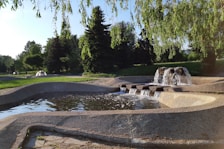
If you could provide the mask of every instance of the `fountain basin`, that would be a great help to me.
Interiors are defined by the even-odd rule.
[[[210,148],[224,147],[224,117],[223,119],[224,110],[223,94],[204,94],[198,93],[193,96],[186,93],[176,93],[163,92],[160,101],[166,97],[174,98],[177,101],[184,99],[186,103],[190,96],[192,100],[187,107],[181,107],[161,109],[137,110],[96,111],[76,112],[47,112],[29,113],[17,115],[1,120],[0,121],[0,144],[2,149],[17,148],[23,143],[28,132],[33,129],[56,132],[69,135],[75,135],[107,141],[114,143],[120,143],[128,146],[132,146],[150,148]],[[59,83],[54,83],[55,87],[51,86],[54,84],[45,84],[46,88],[42,90],[41,85],[37,85],[36,91],[27,96],[25,92],[32,92],[28,88],[7,94],[8,100],[13,93],[15,97],[31,97],[31,95],[37,95],[37,93],[44,93],[56,91],[61,92],[72,91],[107,92],[117,89],[110,85],[113,84],[117,87],[124,82],[120,79],[115,78],[114,80],[107,81],[111,83],[104,87],[95,85],[86,84],[62,85]],[[130,77],[125,80],[125,83],[132,83]],[[17,101],[17,98],[11,98],[11,102]],[[136,84],[138,78],[143,79],[142,77],[135,77]],[[191,102],[197,99],[197,103]],[[5,98],[1,97],[2,103]],[[81,86],[81,90],[77,88]],[[204,98],[200,98],[201,94]],[[166,103],[168,104],[169,99]]]
[[[36,97],[48,94],[56,94],[54,95],[60,94],[64,94],[76,92],[82,92],[101,93],[106,93],[113,92],[117,90],[117,88],[111,87],[101,86],[97,85],[93,85],[82,83],[75,83],[55,82],[51,82],[49,83],[39,83],[25,86],[17,88],[4,94],[0,95],[0,107],[6,105],[8,105],[22,102],[22,101],[31,99],[34,97]]]

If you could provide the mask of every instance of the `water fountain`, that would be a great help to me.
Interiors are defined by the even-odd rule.
[[[144,96],[153,97],[154,100],[156,96],[158,98],[159,93],[162,91],[164,87],[170,87],[183,86],[187,86],[192,85],[191,76],[188,70],[184,67],[168,67],[170,68],[165,67],[161,67],[157,69],[155,73],[153,82],[148,83],[144,83],[142,86],[142,83],[138,84],[122,84],[120,87],[120,91],[124,93],[126,92],[130,94],[131,95],[137,95]],[[156,95],[154,97],[154,95],[156,91]]]
[[[156,84],[154,85],[157,85],[163,83],[163,79],[164,73],[167,68],[165,67],[161,67],[157,69],[154,76],[154,82],[152,82]]]
[[[161,67],[157,69],[154,77],[154,82],[150,84],[161,85],[165,86],[168,85],[190,85],[192,84],[191,80],[191,76],[188,70],[184,67],[172,67],[168,68],[164,67]]]
[[[140,95],[143,96],[150,96],[150,91],[148,86],[143,86],[140,92]]]
[[[137,89],[136,85],[131,85],[130,89],[129,90],[129,94],[134,95],[136,94],[137,90]]]

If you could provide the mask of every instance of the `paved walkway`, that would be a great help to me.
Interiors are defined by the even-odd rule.
[[[31,133],[27,140],[24,144],[22,148],[25,149],[68,149],[111,149],[132,149],[134,148],[121,146],[120,145],[106,144],[101,143],[103,142],[95,141],[93,143],[93,141],[83,138],[76,136],[78,137],[71,137],[56,133],[50,132],[38,131],[34,131],[36,132]]]

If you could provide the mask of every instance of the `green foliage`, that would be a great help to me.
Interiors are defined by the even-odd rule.
[[[188,60],[190,61],[201,60],[201,55],[198,53],[194,51],[190,51],[190,52],[187,57]]]
[[[64,56],[63,55],[62,47],[60,41],[59,37],[57,35],[57,37],[50,39],[48,39],[47,44],[45,48],[46,52],[45,50],[46,57],[45,61],[47,69],[49,73],[60,73],[61,68],[62,66],[62,62],[60,61],[60,57]]]
[[[104,77],[115,77],[115,74],[107,73],[94,73],[88,72],[84,72],[82,75],[86,77],[97,77],[95,78]]]
[[[224,13],[223,8],[224,2],[221,0],[172,0],[174,1],[166,0],[139,0],[135,2],[135,7],[134,12],[132,12],[136,22],[146,30],[146,34],[149,40],[153,42],[155,53],[159,56],[164,53],[168,49],[174,50],[176,47],[181,48],[187,40],[194,48],[198,48],[202,53],[202,58],[204,58],[206,63],[209,59],[213,64],[216,58],[206,58],[212,50],[216,55],[222,51],[223,51],[224,43],[224,35],[222,31],[224,30]],[[107,0],[108,5],[112,6],[112,11],[117,12],[119,6],[122,8],[127,8],[129,0]],[[170,57],[172,57],[175,52],[170,51]],[[116,42],[120,43],[119,38]],[[116,4],[120,2],[120,5]],[[120,32],[117,29],[116,32]],[[125,5],[126,7],[121,6]]]
[[[42,55],[38,54],[34,54],[36,55],[31,55],[26,57],[25,59],[25,63],[31,66],[32,68],[33,66],[33,70],[37,70],[43,68],[43,59]]]
[[[81,57],[83,60],[87,57],[91,57],[90,49],[89,48],[90,46],[88,41],[85,35],[84,35],[80,37],[79,40],[79,48],[82,49],[81,52]]]
[[[146,34],[149,40],[154,42],[154,47],[155,51],[158,56],[168,49],[171,49],[176,47],[180,48],[186,40],[190,42],[194,48],[199,48],[202,52],[204,57],[208,56],[208,51],[212,50],[216,52],[224,47],[224,42],[222,42],[224,38],[223,29],[224,31],[224,13],[223,8],[224,2],[221,0],[137,0],[134,4],[129,2],[129,0],[106,0],[106,3],[111,7],[112,13],[113,11],[116,15],[120,6],[123,9],[127,9],[128,4],[134,5],[135,9],[130,11],[135,20],[140,26],[146,30]],[[54,20],[57,20],[57,16],[58,12],[62,13],[63,22],[67,19],[68,15],[73,12],[70,0],[48,0],[43,7],[52,9],[55,13]],[[82,22],[91,26],[94,25],[87,21],[88,16],[87,15],[86,8],[90,6],[93,0],[80,0],[79,10],[82,16]],[[23,1],[19,0],[14,0],[10,4],[8,0],[4,0],[0,2],[0,8],[10,5],[14,10],[18,8],[23,6]],[[36,12],[37,16],[41,16],[40,12],[41,0],[29,0],[33,3],[33,8]],[[120,43],[119,38],[116,42]],[[119,33],[119,30],[115,31]]]
[[[123,20],[122,22],[120,22],[112,26],[111,29],[110,33],[111,39],[111,47],[114,48],[117,46],[118,46],[125,42],[126,43],[130,43],[128,44],[133,45],[135,41],[135,37],[134,28],[133,24],[124,22]]]
[[[71,34],[70,27],[69,18],[67,17],[68,18],[63,17],[63,19],[61,27],[61,38],[70,39],[71,38]]]
[[[41,54],[42,50],[42,46],[39,44],[38,44],[34,41],[28,41],[25,46],[24,50],[27,56],[28,55],[37,55]]]
[[[26,65],[25,67],[23,60],[24,62],[25,56],[25,52],[24,51],[18,55],[17,56],[15,62],[15,71],[25,71],[26,69]]]
[[[14,63],[14,59],[9,56],[0,55],[0,72],[11,72],[13,69]]]
[[[202,75],[207,75],[202,73],[202,63],[198,61],[196,63],[196,61],[194,62],[178,62],[160,63],[155,63],[154,65],[146,66],[140,65],[136,65],[132,67],[124,69],[119,70],[117,73],[118,76],[125,76],[125,75],[129,76],[133,76],[150,75],[154,75],[157,69],[157,68],[162,67],[176,67],[180,66],[185,67],[189,70],[190,74],[195,76]]]
[[[78,42],[79,42],[76,36],[73,35],[69,37],[71,38],[66,38],[63,36],[60,37],[58,36],[54,38],[48,39],[46,48],[45,49],[45,64],[49,73],[55,73],[70,72],[77,73],[81,71],[81,67],[80,50],[78,47]]]
[[[175,49],[168,49],[164,52],[166,53],[161,54],[161,56],[159,58],[158,62],[176,62],[185,61],[187,60],[187,56],[185,55],[183,51],[182,51],[177,47],[173,48]]]
[[[114,56],[113,60],[115,65],[119,68],[124,68],[129,66],[133,63],[132,58],[134,49],[135,40],[134,27],[132,24],[123,22],[120,22],[111,27],[110,35],[111,37],[111,47],[113,48],[114,52]]]
[[[127,68],[122,69],[117,72],[116,75],[121,76],[134,76],[149,75],[154,75],[155,72],[157,68],[155,68],[157,67],[153,65],[149,66],[140,65],[136,66],[135,66]]]
[[[148,41],[150,40],[146,37],[145,32],[145,30],[143,29],[140,35],[140,37],[137,42],[135,46],[134,53],[134,63],[137,64],[143,64],[150,65],[154,63],[156,58],[156,56],[154,52],[154,48],[152,44],[152,41]]]
[[[77,73],[81,71],[81,65],[80,50],[78,46],[79,40],[78,40],[76,35],[71,35],[70,38],[66,38],[62,36],[61,35],[60,42],[63,49],[63,55],[61,55],[60,60],[62,63],[62,69],[67,72],[70,72]]]
[[[131,12],[135,20],[141,27],[145,29],[148,40],[153,42],[154,51],[158,57],[165,53],[169,48],[169,58],[173,57],[176,53],[175,48],[181,48],[186,41],[188,41],[192,47],[200,50],[203,61],[205,64],[204,66],[208,68],[214,68],[216,57],[220,58],[223,54],[224,40],[224,36],[223,32],[224,28],[224,13],[223,8],[224,4],[223,0],[138,0],[133,3],[129,3],[129,0],[106,0],[106,2],[111,8],[112,12],[117,13],[119,8],[126,9],[129,4],[134,5],[135,9]],[[83,18],[83,22],[87,28],[86,32],[89,35],[85,37],[88,42],[88,44],[81,39],[82,57],[85,71],[97,72],[103,70],[109,70],[111,66],[111,62],[108,61],[110,52],[105,52],[108,56],[106,56],[105,60],[99,55],[94,53],[96,52],[92,49],[98,49],[96,45],[100,43],[96,42],[94,45],[93,35],[95,35],[93,31],[99,31],[97,30],[93,30],[97,23],[92,20],[102,17],[102,14],[96,14],[97,10],[94,10],[91,17],[87,22],[86,6],[90,7],[93,0],[81,0],[79,10]],[[72,9],[70,0],[47,0],[44,7],[52,9],[55,13],[54,20],[57,20],[57,15],[60,11],[62,14],[62,18],[64,31],[68,31],[69,26],[66,26],[69,22],[67,18],[69,13],[72,13]],[[10,5],[14,10],[23,6],[24,1],[18,0],[13,0],[11,3],[7,0],[0,1],[0,9]],[[115,37],[112,41],[112,46],[122,43],[122,39],[118,36],[122,31],[116,28],[112,36]],[[31,0],[33,7],[36,12],[37,16],[41,16],[40,12],[41,0]],[[28,69],[28,66],[24,65],[24,69]],[[105,65],[101,65],[103,60],[104,62]],[[19,63],[24,63],[21,59]],[[101,38],[101,42],[105,42]],[[24,57],[24,54],[19,57]],[[97,60],[102,59],[102,62]],[[103,48],[107,50],[107,47]],[[67,57],[65,54],[63,57]],[[105,67],[106,63],[108,67]],[[96,68],[101,67],[103,68]]]
[[[199,48],[202,53],[203,58],[206,58],[209,52],[210,51],[214,51],[213,53],[219,49],[224,46],[223,39],[224,39],[224,35],[222,32],[224,25],[223,21],[224,15],[224,11],[222,10],[223,2],[220,0],[188,0],[172,1],[152,0],[150,1],[140,0],[136,2],[135,8],[136,12],[135,11],[136,18],[139,24],[143,25],[146,30],[148,38],[154,41],[154,47],[157,55],[161,55],[167,49],[175,48],[176,46],[180,48],[186,40],[190,42],[194,48]],[[210,59],[212,64],[215,60],[214,58]]]
[[[89,18],[87,27],[85,31],[85,35],[84,36],[80,38],[79,47],[83,49],[81,53],[83,68],[85,72],[95,72],[93,73],[102,72],[107,72],[112,70],[112,50],[110,47],[110,38],[108,29],[109,25],[104,25],[104,15],[102,11],[98,5],[97,7],[93,8],[92,12],[92,16]]]
[[[216,53],[218,59],[223,58],[224,58],[224,50],[222,49],[218,49]]]
[[[15,62],[15,70],[18,71],[24,71],[38,69],[36,68],[41,68],[43,65],[42,54],[42,46],[34,41],[28,41],[26,44],[23,52],[17,56],[17,58]],[[39,57],[40,62],[36,61],[38,58]],[[35,62],[32,61],[34,60]]]

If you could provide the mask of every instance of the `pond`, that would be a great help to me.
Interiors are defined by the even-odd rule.
[[[63,96],[59,96],[48,98],[39,98],[28,101],[30,102],[25,102],[19,105],[6,109],[0,111],[0,119],[13,115],[18,114],[30,112],[43,112],[64,111],[88,111],[93,110],[97,111],[108,110],[131,110],[148,109],[152,109],[164,107],[164,106],[159,103],[158,100],[148,96],[133,95],[127,94],[113,93],[109,93],[111,94],[68,94]]]

